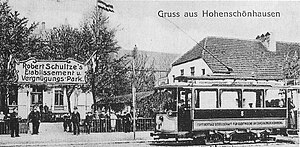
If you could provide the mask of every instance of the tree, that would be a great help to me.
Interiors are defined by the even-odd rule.
[[[94,102],[95,103],[97,102],[97,98],[101,97],[101,94],[105,93],[109,95],[115,94],[120,92],[113,87],[117,87],[115,82],[120,81],[121,77],[125,74],[124,63],[123,57],[119,59],[114,59],[114,55],[121,48],[117,46],[117,42],[115,39],[115,35],[116,29],[110,29],[108,25],[109,21],[108,17],[104,15],[103,11],[96,8],[94,12],[92,13],[91,17],[87,19],[83,24],[83,31],[91,35],[90,37],[92,41],[92,46],[90,47],[90,51],[95,53],[93,69],[90,74],[90,84]]]
[[[155,79],[154,60],[150,61],[148,56],[147,55],[147,54],[140,53],[137,49],[138,48],[134,48],[133,53],[135,57],[135,69],[136,69],[135,73],[135,77],[130,78],[133,79],[134,79],[135,85],[137,92],[149,91],[153,90],[153,89],[155,85]]]
[[[293,51],[293,50],[289,52],[286,56],[285,62],[284,65],[284,75],[286,79],[289,79],[293,81],[291,82],[295,82],[297,78],[298,80],[300,77],[300,59],[298,54],[300,54],[296,51]],[[296,83],[291,83],[294,84]],[[289,82],[288,84],[290,84]]]
[[[28,57],[27,53],[31,51],[31,50],[35,50],[38,45],[39,38],[35,38],[32,34],[32,32],[36,27],[37,24],[35,23],[28,25],[28,18],[20,18],[20,13],[16,11],[12,11],[9,5],[5,2],[0,2],[0,62],[0,81],[1,85],[0,93],[1,91],[0,98],[1,96],[0,106],[2,111],[7,111],[6,108],[7,100],[11,93],[15,93],[16,87],[13,83],[14,77],[13,63],[13,59],[17,59],[21,60]]]
[[[61,60],[69,58],[73,58],[79,61],[84,62],[88,61],[91,66],[88,75],[89,79],[89,83],[86,85],[80,85],[82,89],[86,91],[91,90],[92,92],[94,102],[95,104],[98,96],[105,91],[112,93],[117,93],[119,92],[112,87],[118,85],[114,82],[121,80],[120,76],[125,73],[122,64],[123,58],[117,59],[114,58],[113,53],[116,53],[118,51],[117,42],[114,38],[116,30],[108,28],[108,17],[104,16],[103,12],[96,9],[92,14],[90,18],[86,19],[80,29],[76,29],[71,27],[67,25],[63,25],[57,28],[52,29],[48,34],[45,43],[45,47],[41,50],[35,53],[37,58],[52,60]],[[67,93],[67,99],[70,112],[70,99],[71,95],[75,89],[76,85],[65,85]]]

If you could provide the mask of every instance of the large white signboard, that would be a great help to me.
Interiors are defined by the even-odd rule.
[[[16,64],[17,78],[17,82],[20,83],[43,83],[64,84],[82,84],[86,83],[86,74],[88,70],[87,66],[72,59],[62,60],[38,60],[31,58],[25,61],[22,61]]]

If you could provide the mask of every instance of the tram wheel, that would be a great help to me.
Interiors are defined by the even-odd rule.
[[[193,140],[194,144],[201,145],[206,145],[207,141],[205,138],[206,137],[196,137],[198,138],[193,138]]]

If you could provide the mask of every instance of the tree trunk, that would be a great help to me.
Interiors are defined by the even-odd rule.
[[[7,94],[7,88],[5,86],[1,86],[0,91],[1,89],[0,94],[0,111],[3,111],[6,115],[7,111],[6,108],[7,110],[7,103],[6,102],[7,96],[6,92]]]
[[[68,107],[68,112],[71,113],[71,107],[70,100],[70,96],[67,95],[67,99]]]
[[[69,113],[71,113],[71,109],[70,98],[75,89],[75,86],[77,85],[72,85],[74,86],[66,86],[67,96],[68,109]]]

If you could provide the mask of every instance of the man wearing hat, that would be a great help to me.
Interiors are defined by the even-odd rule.
[[[11,133],[11,137],[20,137],[19,134],[19,118],[17,110],[17,108],[14,108],[12,113],[9,115],[10,129]]]
[[[92,122],[93,120],[93,116],[91,112],[88,112],[85,118],[84,124],[85,128],[85,132],[88,134],[90,134]]]
[[[40,133],[39,132],[39,127],[41,120],[41,116],[39,111],[37,111],[37,107],[34,107],[33,111],[31,111],[28,118],[29,118],[29,122],[32,122],[33,129],[31,130],[33,130],[32,135]]]
[[[78,111],[78,109],[75,105],[73,113],[71,115],[71,120],[73,124],[73,131],[74,135],[79,135],[80,133],[79,127],[80,119],[80,115]]]

